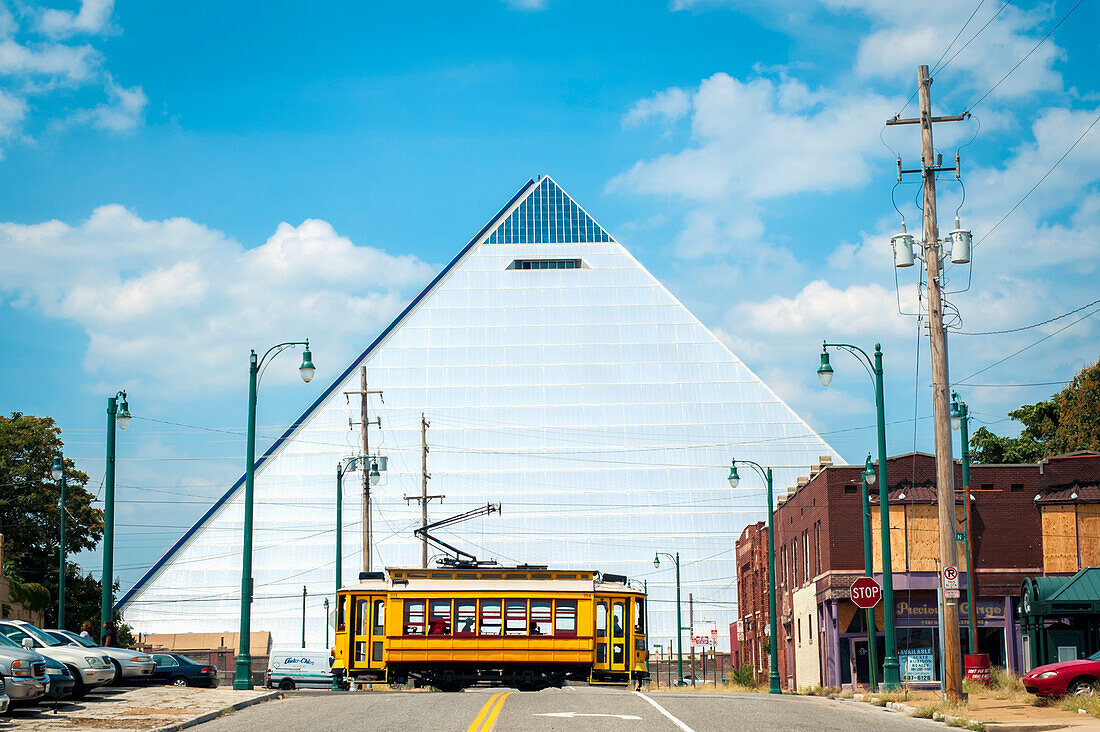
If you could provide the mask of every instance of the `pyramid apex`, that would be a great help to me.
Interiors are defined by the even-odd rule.
[[[496,228],[490,232],[484,241],[490,244],[554,244],[615,242],[614,238],[582,207],[549,175],[540,173],[533,185],[503,216]]]

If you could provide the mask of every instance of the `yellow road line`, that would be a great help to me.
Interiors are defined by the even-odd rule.
[[[491,732],[507,698],[516,692],[510,691],[502,695],[494,708],[486,719],[481,731],[482,732]]]
[[[505,692],[497,692],[486,702],[473,722],[468,728],[466,732],[479,732],[482,724],[497,701]]]

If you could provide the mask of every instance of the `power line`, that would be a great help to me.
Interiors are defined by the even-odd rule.
[[[933,75],[938,71],[940,63],[953,46],[967,26],[985,2],[981,0],[979,2],[966,21],[956,34],[955,36],[945,49],[929,73]]]
[[[1028,345],[981,369],[970,374],[954,385],[959,386],[965,386],[967,380],[992,368],[1003,363],[1008,360],[1053,337],[1099,312],[1100,308],[1098,308],[1052,333]]]
[[[937,70],[942,71],[947,68],[954,59],[990,25],[1011,2],[1011,0],[1007,0],[986,23],[961,47]]]
[[[1087,304],[1065,313],[1034,324],[1015,328],[1001,330],[981,332],[974,332],[954,331],[954,335],[979,336],[1005,334],[1023,331],[1042,326],[1069,316],[1100,303],[1100,298],[1099,298]],[[1050,384],[1067,382],[1046,382]]]
[[[974,248],[978,246],[996,230],[1047,178],[1091,130],[1100,120],[1100,113],[1093,121],[1065,152],[1024,196],[985,234],[974,244]]]
[[[999,87],[1002,82],[1010,75],[1039,48],[1070,15],[1081,5],[1084,0],[1079,0],[1038,43],[1005,74],[998,82],[967,109],[967,111],[971,111],[988,96]]]

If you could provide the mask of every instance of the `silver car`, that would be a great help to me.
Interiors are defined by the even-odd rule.
[[[147,679],[151,678],[156,669],[156,664],[150,656],[141,652],[127,649],[97,646],[94,642],[71,631],[60,629],[46,629],[45,632],[64,644],[96,649],[96,651],[108,657],[116,670],[116,674],[112,684],[119,684],[122,680]]]
[[[10,699],[6,693],[6,686],[2,677],[0,677],[0,714],[5,714],[7,711],[10,703]]]
[[[47,693],[49,686],[45,657],[22,648],[4,638],[0,638],[0,674],[6,683],[6,694],[13,704],[35,703]]]

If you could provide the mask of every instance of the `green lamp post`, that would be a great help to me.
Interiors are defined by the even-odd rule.
[[[952,427],[960,430],[963,490],[965,511],[967,571],[969,651],[971,655],[978,653],[977,646],[976,624],[977,574],[974,567],[971,500],[970,489],[970,471],[968,425],[968,416],[969,412],[967,404],[960,399],[957,393],[953,391],[950,412]]]
[[[368,459],[364,454],[344,458],[337,466],[335,540],[335,591],[338,593],[342,583],[342,498],[343,494],[342,483],[344,474],[354,470]],[[372,461],[371,471],[369,473],[369,479],[373,485],[377,485],[380,480],[380,474],[378,470],[377,461]],[[331,690],[336,691],[343,689],[342,683],[338,674],[333,672]],[[339,614],[339,597],[337,593],[336,600]],[[326,634],[327,632],[327,617],[326,619]],[[328,604],[327,598],[324,603]]]
[[[662,552],[656,552],[653,563],[655,568],[658,568],[660,564],[659,556],[665,556],[673,560],[675,565],[676,579],[676,603],[677,625],[678,629],[677,636],[677,652],[678,686],[684,686],[683,670],[682,635],[684,628],[682,624],[681,594],[680,573],[680,564],[678,551],[675,555]]]
[[[737,463],[749,466],[756,470],[765,481],[767,496],[767,517],[768,521],[767,548],[769,606],[769,694],[782,694],[778,669],[778,641],[776,597],[776,584],[773,517],[774,509],[772,470],[750,460],[732,460],[728,481],[731,487],[736,488],[740,480],[737,470]]]
[[[250,355],[248,417],[248,427],[246,449],[245,497],[244,514],[240,631],[239,636],[240,651],[237,657],[233,688],[237,690],[252,690],[250,643],[250,609],[253,593],[252,564],[254,483],[257,389],[260,371],[269,357],[273,358],[286,349],[300,345],[304,346],[303,356],[299,371],[304,382],[310,382],[315,373],[308,340],[300,342],[286,342],[274,345],[259,359],[254,349]]]
[[[115,426],[125,431],[132,418],[128,406],[127,396],[125,390],[121,390],[107,400],[106,464],[104,486],[104,526],[102,556],[100,638],[101,642],[106,636],[109,627],[113,620],[113,557],[115,482]]]
[[[66,507],[67,503],[67,477],[62,453],[60,451],[55,455],[51,471],[51,475],[54,480],[60,481],[60,527],[59,550],[58,611],[57,623],[59,628],[65,628],[65,593],[66,547],[67,515]]]
[[[888,486],[883,380],[883,356],[880,344],[875,343],[875,351],[873,360],[862,348],[849,344],[824,342],[817,373],[821,384],[827,387],[833,378],[833,369],[829,360],[828,348],[836,348],[844,350],[857,358],[872,378],[875,389],[877,417],[878,477],[880,505],[880,525],[881,530],[885,647],[885,655],[883,667],[883,685],[888,691],[897,688],[900,683],[899,667],[896,648],[895,617],[889,526],[889,490]]]
[[[865,577],[873,577],[872,536],[870,522],[871,509],[870,507],[868,486],[875,483],[876,477],[870,454],[868,454],[864,469],[861,476],[862,518],[863,525]],[[868,642],[869,680],[869,687],[871,691],[877,691],[877,645],[874,612],[873,608],[867,608],[865,612]]]

